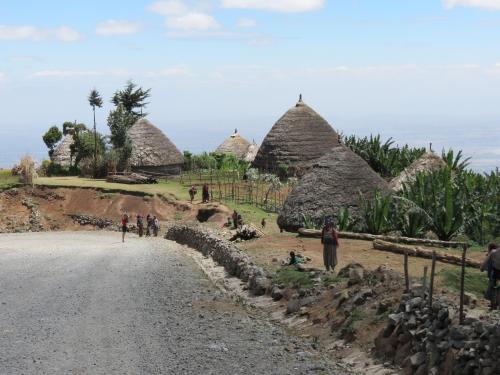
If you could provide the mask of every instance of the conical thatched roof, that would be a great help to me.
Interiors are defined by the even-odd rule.
[[[228,154],[232,154],[238,158],[239,160],[243,160],[247,154],[251,143],[241,136],[235,128],[235,132],[229,137],[217,148],[215,152],[219,153]]]
[[[130,129],[128,133],[132,143],[132,155],[130,160],[132,167],[154,167],[174,165],[178,165],[183,164],[184,160],[183,154],[176,147],[163,132],[146,119],[142,118],[135,123]]]
[[[328,153],[315,163],[307,174],[302,177],[298,184],[289,195],[278,218],[278,223],[281,228],[288,230],[295,231],[303,225],[304,217],[316,220],[322,220],[325,216],[336,215],[340,208],[348,208],[353,216],[358,216],[360,212],[360,193],[367,197],[372,197],[377,189],[385,194],[390,191],[387,182],[380,177],[364,160],[344,145],[339,144],[330,149]]]
[[[398,176],[391,180],[389,186],[394,191],[399,191],[403,189],[403,184],[411,181],[414,179],[418,172],[425,171],[432,171],[440,169],[446,166],[445,161],[439,156],[433,152],[429,151],[422,156],[408,167]]]
[[[254,161],[256,156],[259,149],[258,145],[254,142],[253,142],[249,147],[243,159],[243,161],[251,163]]]
[[[71,166],[71,146],[74,142],[72,134],[67,134],[59,144],[52,155],[51,160],[56,164],[63,166]]]
[[[306,104],[300,98],[296,105],[285,113],[275,124],[265,138],[258,152],[253,165],[261,170],[275,172],[281,164],[289,167],[289,174],[303,174],[306,169],[310,167],[313,162],[321,157],[332,147],[339,144],[338,135],[328,122]]]

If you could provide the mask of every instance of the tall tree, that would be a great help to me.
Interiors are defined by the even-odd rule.
[[[116,91],[111,100],[113,104],[117,107],[120,105],[122,105],[124,109],[128,114],[132,114],[136,119],[147,116],[147,113],[143,113],[143,110],[149,103],[145,101],[150,97],[150,93],[151,89],[143,90],[143,88],[139,87],[130,80],[125,85],[124,89]]]
[[[94,132],[94,178],[96,178],[97,174],[97,137],[96,122],[96,118],[95,113],[96,107],[101,108],[103,103],[102,97],[101,97],[99,93],[96,89],[92,89],[88,97],[88,99],[89,103],[93,110]]]
[[[43,140],[46,145],[49,149],[49,156],[52,157],[56,145],[62,138],[62,134],[58,127],[56,126],[52,126],[43,136]]]

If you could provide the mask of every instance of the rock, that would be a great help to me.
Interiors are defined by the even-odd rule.
[[[363,289],[355,295],[352,300],[353,305],[361,305],[365,303],[368,297],[374,296],[373,295],[373,290],[371,289]]]
[[[283,297],[283,291],[279,288],[275,286],[276,287],[273,287],[271,294],[271,296],[274,301],[278,301],[282,299]]]
[[[393,326],[395,326],[399,324],[402,320],[404,316],[404,313],[399,313],[397,314],[391,314],[388,316],[389,320],[389,324]]]
[[[364,277],[364,272],[363,268],[351,268],[349,272],[349,276],[348,285],[350,285],[351,286],[362,282]]]
[[[426,354],[423,352],[418,352],[410,357],[410,360],[411,366],[416,367],[418,367],[424,363],[426,359]]]
[[[477,304],[477,298],[474,294],[466,292],[464,294],[464,304],[468,306],[476,306]]]
[[[287,306],[286,314],[293,314],[297,313],[300,309],[301,305],[300,306],[300,301],[297,299],[292,299],[288,301]]]

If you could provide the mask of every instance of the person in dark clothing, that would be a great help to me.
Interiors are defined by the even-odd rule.
[[[202,190],[202,202],[205,203],[209,203],[210,199],[209,187],[208,184],[204,184]]]
[[[290,258],[289,265],[294,265],[298,264],[297,258],[294,251],[291,251],[290,254]]]
[[[146,231],[146,237],[152,236],[151,235],[151,222],[152,218],[150,214],[148,214],[146,218],[146,226],[147,224]]]
[[[325,220],[325,225],[322,231],[321,242],[323,245],[323,253],[324,265],[327,272],[331,270],[332,271],[334,270],[337,264],[337,250],[339,246],[338,235],[332,218],[328,216]]]
[[[144,233],[144,226],[143,219],[141,215],[137,215],[137,225],[138,233],[139,237],[143,237]]]
[[[233,229],[237,229],[238,227],[238,216],[239,216],[236,210],[235,209],[232,215],[233,225]]]
[[[154,237],[156,237],[158,236],[159,228],[160,226],[159,221],[155,215],[152,220],[152,225],[153,229]]]
[[[190,189],[189,190],[190,200],[192,204],[193,202],[193,201],[195,197],[196,193],[197,195],[197,190],[195,185],[192,185]]]
[[[264,217],[261,222],[262,229],[265,229],[266,225],[266,220]]]
[[[500,250],[495,243],[490,243],[488,246],[488,251],[486,259],[483,262],[480,269],[484,272],[487,272],[488,278],[488,286],[486,291],[485,296],[491,303],[490,307],[493,311],[499,308],[498,302],[497,291],[497,285],[500,278]]]

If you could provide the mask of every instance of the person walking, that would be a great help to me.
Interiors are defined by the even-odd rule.
[[[159,221],[155,215],[153,218],[153,229],[154,237],[157,237],[159,231],[160,225]]]
[[[141,215],[137,215],[137,222],[138,234],[140,238],[142,238],[144,234],[144,226],[143,219]]]
[[[151,235],[151,219],[152,219],[150,214],[148,214],[146,218],[146,237],[150,237]]]
[[[332,218],[328,216],[325,220],[325,224],[322,231],[321,242],[323,245],[323,255],[324,265],[327,272],[334,270],[338,262],[337,259],[337,250],[339,246],[338,235]]]
[[[239,216],[236,210],[235,209],[232,215],[233,225],[233,229],[237,229],[238,227],[238,216]]]
[[[192,204],[196,194],[197,194],[197,190],[195,185],[192,185],[190,189],[189,190],[190,200],[191,204]]]
[[[480,270],[483,272],[487,272],[488,280],[488,286],[486,291],[485,296],[491,302],[490,306],[491,310],[495,310],[499,308],[497,293],[497,285],[500,278],[500,250],[496,244],[497,243],[490,243],[488,246],[488,252],[486,258],[481,265]]]
[[[125,234],[127,233],[128,229],[128,225],[129,219],[127,214],[125,212],[122,216],[121,221],[122,240],[122,244],[123,243],[125,242]]]
[[[209,187],[208,184],[205,183],[203,186],[202,191],[202,199],[203,203],[209,203],[210,199]]]

